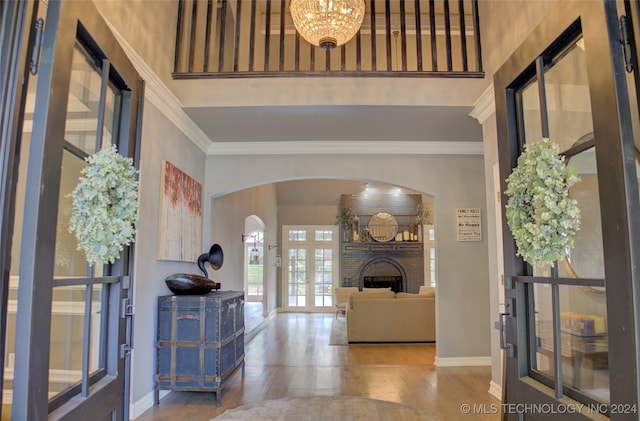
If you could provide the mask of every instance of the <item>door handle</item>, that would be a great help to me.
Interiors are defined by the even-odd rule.
[[[513,344],[507,343],[506,338],[506,333],[505,329],[506,327],[506,323],[505,316],[512,316],[511,310],[512,306],[510,304],[508,300],[505,304],[505,312],[498,312],[498,321],[494,323],[494,327],[499,331],[499,345],[501,349],[506,351],[507,356],[512,357],[514,356],[514,349]]]
[[[505,337],[505,327],[506,323],[505,322],[504,317],[510,315],[507,313],[499,313],[498,316],[498,320],[499,321],[495,322],[495,327],[499,332],[499,337],[500,349],[505,350],[509,349],[509,347],[506,342]]]

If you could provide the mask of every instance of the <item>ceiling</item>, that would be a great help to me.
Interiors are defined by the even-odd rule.
[[[455,106],[346,105],[297,105],[295,106],[244,106],[188,107],[183,109],[189,116],[212,141],[217,142],[305,141],[449,141],[482,142],[481,126],[476,120],[468,115],[472,107]]]

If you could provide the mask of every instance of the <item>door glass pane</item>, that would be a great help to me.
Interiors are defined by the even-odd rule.
[[[584,138],[593,132],[591,108],[584,50],[584,44],[581,39],[569,47],[568,52],[564,55],[545,72],[545,85],[550,137],[555,143],[559,144],[561,151],[567,150],[577,142],[583,140],[589,140]]]
[[[82,372],[86,286],[59,287],[53,288],[49,375],[49,394],[50,398],[76,384],[81,380]],[[102,317],[102,285],[93,286],[91,298],[91,332],[88,340],[90,344],[89,357],[89,373],[94,372],[102,366],[104,368],[104,357],[101,357]]]
[[[551,288],[548,284],[535,284],[532,286],[534,297],[534,314],[535,338],[535,346],[532,352],[532,368],[543,374],[553,378],[555,377],[554,368],[554,354],[555,356],[553,337],[552,301]]]
[[[315,249],[315,268],[314,272],[315,288],[315,307],[333,307],[332,298],[333,270],[333,249]]]
[[[608,341],[606,333],[606,298],[603,291],[594,290],[577,286],[560,286],[560,309],[561,313],[563,378],[564,384],[574,388],[594,398],[605,402],[609,401]]]
[[[571,150],[573,146],[593,139],[593,127],[585,58],[582,42],[571,44],[545,71],[546,106],[549,119],[550,139],[559,145],[561,150],[567,152],[566,162],[577,169],[580,181],[570,188],[569,196],[576,200],[581,211],[581,226],[576,237],[574,247],[567,251],[567,258],[557,263],[557,271],[551,266],[533,268],[535,276],[569,278],[576,278],[576,286],[560,285],[558,290],[560,307],[560,349],[554,349],[553,340],[552,288],[544,284],[534,284],[534,295],[536,340],[532,352],[532,369],[551,378],[555,376],[554,369],[555,357],[562,368],[562,382],[569,389],[575,389],[597,400],[609,402],[608,345],[606,334],[606,302],[604,288],[594,288],[580,285],[580,279],[589,278],[604,279],[604,259],[595,146],[574,155]],[[528,138],[530,143],[538,140]]]
[[[306,307],[306,283],[307,273],[306,275],[307,260],[306,249],[302,248],[298,249],[289,249],[288,270],[288,302],[290,307]]]
[[[521,93],[521,100],[522,114],[521,119],[524,138],[525,142],[536,142],[542,138],[542,130],[539,94],[539,87],[537,81],[534,81],[524,88]]]
[[[75,235],[69,232],[69,221],[72,209],[72,199],[69,195],[77,185],[82,169],[87,165],[83,157],[93,154],[100,146],[96,145],[101,87],[101,74],[81,46],[77,44],[74,53],[67,113],[65,120],[65,146],[61,172],[59,202],[56,236],[54,277],[59,278],[70,277],[103,276],[103,265],[88,266],[84,253],[76,248],[77,242]],[[82,376],[85,341],[88,347],[89,374],[104,367],[105,358],[104,349],[105,328],[103,324],[103,287],[99,284],[90,288],[91,312],[86,322],[90,325],[89,336],[85,337],[86,285],[53,288],[50,347],[49,396],[55,396],[78,383]],[[104,140],[110,142],[117,123],[113,113],[119,110],[120,94],[112,87],[107,88],[104,125],[101,129],[105,136]]]
[[[118,116],[120,115],[121,94],[119,90],[112,85],[108,85],[107,88],[105,100],[105,111],[103,127],[103,133],[102,146],[112,144],[112,139],[116,137],[119,124]]]
[[[101,75],[81,47],[77,45],[74,51],[67,114],[67,120],[65,126],[65,140],[69,142],[89,155],[96,151],[96,134],[98,123],[99,104],[101,88]]]
[[[580,181],[572,186],[569,193],[570,197],[576,200],[581,212],[581,226],[576,236],[574,247],[568,251],[567,260],[559,265],[559,277],[595,278],[604,279],[604,260],[598,184],[598,177],[594,147],[568,158],[568,163],[578,170]]]
[[[61,182],[60,186],[58,219],[56,233],[55,262],[54,277],[61,277],[76,276],[80,277],[87,276],[88,272],[88,265],[84,252],[77,250],[77,240],[74,234],[69,232],[69,222],[72,210],[72,199],[69,195],[75,187],[81,174],[81,170],[86,166],[86,162],[81,158],[65,150],[63,153],[63,165],[61,175]]]

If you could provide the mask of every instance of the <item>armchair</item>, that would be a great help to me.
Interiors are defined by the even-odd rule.
[[[357,287],[336,287],[334,290],[334,301],[336,308],[336,320],[339,313],[346,314],[346,309],[348,305],[349,300],[349,296],[353,293],[359,291]]]

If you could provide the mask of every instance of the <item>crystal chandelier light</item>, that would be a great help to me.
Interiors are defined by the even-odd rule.
[[[289,6],[294,25],[299,34],[307,41],[326,50],[330,50],[349,41],[359,30],[364,18],[365,10],[365,0],[291,0]]]

